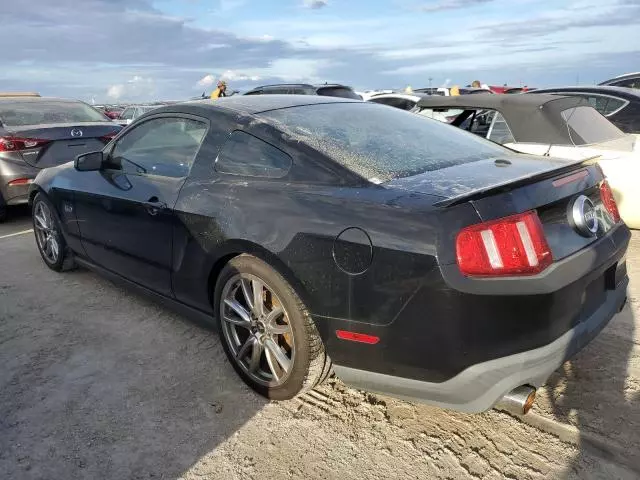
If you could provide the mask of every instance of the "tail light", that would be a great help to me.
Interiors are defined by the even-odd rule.
[[[9,136],[0,137],[0,152],[10,152],[19,151],[32,148],[40,147],[50,142],[49,140],[30,138],[15,137]]]
[[[10,186],[20,186],[29,185],[34,182],[32,178],[20,178],[11,181],[7,184]]]
[[[118,133],[118,131],[115,131],[105,135],[98,138],[103,141],[105,143],[109,143]]]
[[[605,208],[611,216],[614,222],[616,223],[620,222],[621,218],[619,212],[613,193],[607,181],[605,179],[600,185],[600,193],[601,199]]]
[[[537,213],[531,211],[525,213],[507,217],[467,227],[460,231],[456,239],[456,250],[458,266],[464,275],[485,277],[502,276],[535,275],[548,267],[553,261],[552,253],[544,235],[543,229]]]

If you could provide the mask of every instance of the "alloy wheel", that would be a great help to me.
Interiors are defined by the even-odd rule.
[[[270,387],[282,385],[287,379],[292,369],[295,355],[294,335],[288,315],[282,303],[274,292],[263,280],[252,274],[238,273],[228,280],[223,287],[220,304],[220,319],[225,340],[230,348],[235,362],[257,383]]]
[[[54,264],[58,261],[60,254],[59,234],[50,209],[46,203],[39,201],[34,208],[34,223],[36,239],[40,250],[42,254],[49,263]]]

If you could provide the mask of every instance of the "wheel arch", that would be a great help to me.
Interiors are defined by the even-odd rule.
[[[244,254],[253,256],[263,261],[281,275],[292,287],[307,308],[310,308],[310,296],[308,291],[296,275],[292,268],[281,259],[277,255],[260,245],[247,240],[229,240],[221,247],[210,269],[207,288],[208,288],[210,304],[215,308],[214,300],[213,296],[218,278],[225,266],[234,258]]]

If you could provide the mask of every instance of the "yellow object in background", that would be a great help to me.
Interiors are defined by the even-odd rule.
[[[450,90],[450,95],[453,96],[458,96],[460,95],[459,88],[458,86],[452,86]]]

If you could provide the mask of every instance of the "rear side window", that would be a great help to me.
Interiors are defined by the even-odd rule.
[[[582,145],[600,143],[622,138],[626,135],[593,108],[586,105],[567,109],[561,112],[562,117],[566,124],[569,131],[569,135],[574,145]]]
[[[628,79],[610,83],[610,85],[621,87],[640,89],[640,78],[636,78],[634,79]]]
[[[503,116],[500,112],[496,112],[494,116],[490,127],[487,136],[488,139],[495,142],[499,144],[514,143],[515,140],[507,123]]]
[[[286,176],[292,164],[292,158],[286,153],[266,142],[250,134],[240,131],[233,131],[217,157],[215,167],[218,172],[234,175],[271,178],[280,178]]]
[[[345,87],[322,87],[317,90],[317,94],[321,96],[327,96],[344,98],[361,100],[361,97],[349,88]]]
[[[124,110],[120,116],[120,119],[125,120],[130,120],[134,118],[135,108],[131,107],[129,107]]]
[[[81,102],[32,101],[24,102],[17,101],[15,102],[4,102],[0,103],[0,120],[4,126],[13,126],[17,127],[22,126],[46,124],[81,123],[98,122],[110,121],[110,119],[100,112],[88,105]]]
[[[449,125],[429,119],[413,113],[368,102],[336,103],[309,105],[266,112],[260,115],[275,122],[278,127],[294,141],[306,143],[337,163],[374,183],[381,183],[394,179],[504,155],[506,151],[503,147]]]
[[[606,116],[610,115],[616,112],[626,105],[628,103],[624,100],[619,98],[608,97],[606,104],[601,110],[599,109],[600,113]]]

